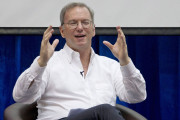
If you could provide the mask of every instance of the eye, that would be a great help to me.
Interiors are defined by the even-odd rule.
[[[87,25],[91,24],[90,23],[89,21],[83,21],[82,24]]]
[[[73,21],[68,23],[70,24],[68,25],[75,26],[77,25],[77,22]]]

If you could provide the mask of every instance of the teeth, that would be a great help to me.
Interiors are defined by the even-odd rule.
[[[77,37],[84,37],[86,35],[81,35],[83,36],[74,36]]]

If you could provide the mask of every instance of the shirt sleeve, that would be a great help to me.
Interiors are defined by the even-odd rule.
[[[147,94],[146,93],[146,86],[145,81],[142,75],[139,70],[135,67],[132,61],[130,61],[130,63],[124,66],[120,66],[120,68],[118,72],[116,69],[115,76],[115,85],[116,93],[120,100],[129,103],[137,103],[142,101],[146,99]]]
[[[28,69],[23,72],[19,77],[17,81],[13,90],[13,97],[16,102],[19,102],[26,103],[30,104],[39,99],[41,95],[44,91],[46,85],[46,81],[43,81],[42,77],[44,72],[45,72],[46,67],[40,67],[37,61],[37,59],[40,57],[37,57]],[[34,80],[33,84],[29,87],[31,83]]]

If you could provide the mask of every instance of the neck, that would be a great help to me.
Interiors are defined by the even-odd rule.
[[[84,71],[85,76],[86,75],[88,68],[90,60],[91,52],[91,45],[89,46],[79,47],[81,48],[76,49],[72,47],[67,44],[70,48],[77,52],[79,52],[80,56],[81,63]]]
[[[80,54],[80,58],[84,72],[85,77],[89,66],[89,65],[91,53],[91,49],[89,49],[89,50],[81,52],[79,52]]]
[[[82,46],[78,48],[77,49],[72,47],[70,47],[70,48],[77,52],[79,52],[81,61],[82,63],[87,62],[89,63],[90,59],[91,51],[91,46]]]
[[[87,50],[84,51],[80,52],[79,51],[80,57],[80,61],[81,59],[82,64],[87,66],[88,63],[89,65],[91,53],[91,49]]]

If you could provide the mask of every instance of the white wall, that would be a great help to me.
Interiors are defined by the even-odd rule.
[[[95,21],[96,27],[114,27],[120,25],[123,27],[180,27],[180,0],[0,0],[0,27],[46,27],[50,25],[57,27],[60,25],[59,18],[60,11],[63,6],[72,1],[81,1],[85,3],[91,7],[95,12]]]

